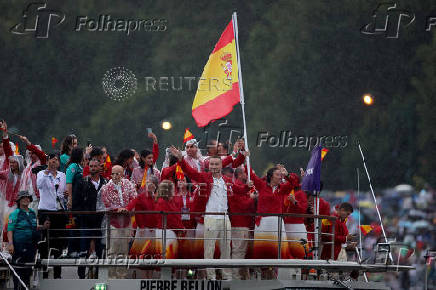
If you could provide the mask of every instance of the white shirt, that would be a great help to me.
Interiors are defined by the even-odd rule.
[[[223,213],[227,212],[228,207],[227,200],[227,186],[223,178],[213,178],[213,185],[209,199],[206,206],[206,212],[218,212]],[[205,215],[205,217],[213,218],[218,219],[224,219],[224,215]]]
[[[122,193],[121,183],[119,184],[114,184],[114,186],[117,191],[118,192],[121,206],[124,206],[123,194]]]
[[[91,180],[91,181],[97,191],[100,184],[100,178],[97,182],[93,180]]]
[[[66,185],[66,178],[65,173],[58,171],[56,174],[56,179],[49,171],[48,175],[45,174],[45,170],[41,170],[36,176],[36,185],[39,190],[39,204],[38,209],[47,210],[51,210],[53,211],[58,210],[56,200],[57,196],[63,199]],[[60,185],[56,192],[56,184]]]

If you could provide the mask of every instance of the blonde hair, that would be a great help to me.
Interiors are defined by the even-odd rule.
[[[162,198],[165,200],[169,200],[174,194],[174,184],[172,181],[168,180],[163,180],[159,185],[157,191],[156,200],[160,198]]]

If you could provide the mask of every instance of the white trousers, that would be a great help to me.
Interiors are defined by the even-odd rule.
[[[232,227],[232,259],[245,259],[247,251],[248,246],[249,232],[249,227]],[[246,279],[249,277],[249,272],[248,268],[233,268],[232,273],[233,271],[233,278],[241,280],[242,276]]]
[[[221,254],[220,259],[230,259],[231,250],[230,246],[231,236],[231,225],[228,216],[222,219],[212,218],[205,216],[204,221],[204,259],[214,259],[215,244],[218,239]],[[232,277],[232,271],[229,269],[223,269],[223,279],[230,280]],[[215,269],[209,268],[207,270],[207,279],[216,279]]]

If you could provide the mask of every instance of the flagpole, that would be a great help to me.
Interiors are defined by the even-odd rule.
[[[232,18],[233,27],[235,38],[237,56],[238,76],[239,85],[240,99],[240,100],[242,111],[243,118],[244,132],[245,149],[248,151],[248,146],[247,131],[246,127],[245,108],[245,103],[243,87],[242,72],[240,58],[239,47],[238,36],[237,13],[233,11]],[[247,172],[248,181],[250,181],[250,163],[249,156],[246,156]]]
[[[377,201],[376,198],[372,185],[369,173],[367,169],[367,168],[364,155],[360,145],[360,143],[359,142],[358,147],[359,149],[362,157],[364,168],[366,172],[367,177],[369,182],[370,190],[372,194],[372,196],[374,200],[376,212],[377,212],[381,227],[384,238],[386,243],[388,242],[386,234],[384,228],[381,215],[377,205]]]
[[[358,203],[358,212],[359,210],[358,224],[359,240],[360,252],[356,246],[356,250],[359,261],[359,263],[361,263],[363,258],[363,247],[362,242],[361,223],[361,216],[360,197],[360,175],[359,168],[356,168],[357,174],[357,181]],[[366,272],[364,272],[364,277],[366,282],[368,282],[368,278],[367,277]]]
[[[359,213],[358,222],[359,242],[360,248],[360,252],[363,256],[362,240],[361,227],[361,216],[360,197],[360,177],[359,168],[356,168],[357,174],[357,184],[358,202],[358,209]]]
[[[374,200],[376,212],[377,212],[380,223],[381,228],[385,241],[385,243],[388,243],[387,236],[385,232],[383,224],[381,215],[378,207],[376,198],[372,185],[369,173],[366,165],[365,158],[363,152],[361,148],[360,142],[358,142],[358,147],[360,151],[364,167],[368,180],[371,193]],[[392,254],[393,253],[389,252],[389,256],[391,260],[392,261],[393,261]]]
[[[315,191],[315,203],[314,201],[315,207],[315,214],[316,216],[314,220],[315,227],[315,234],[314,232],[315,242],[314,255],[315,259],[319,259],[319,220],[318,216],[320,212],[319,211],[319,207],[320,191]]]

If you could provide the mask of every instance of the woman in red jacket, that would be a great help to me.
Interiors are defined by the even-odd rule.
[[[286,216],[284,220],[286,232],[286,236],[289,243],[290,251],[292,257],[299,259],[304,259],[306,255],[307,249],[307,233],[306,228],[304,224],[304,218],[300,217],[296,217]],[[296,174],[292,173],[289,175],[289,179],[294,187],[289,196],[284,196],[284,213],[302,214],[306,214],[307,204],[307,200],[306,193],[300,189],[300,182],[299,178]]]
[[[193,257],[192,249],[194,248],[195,244],[195,234],[197,223],[194,216],[189,213],[193,210],[194,195],[193,194],[193,185],[191,184],[191,180],[184,176],[182,180],[176,179],[176,194],[172,201],[178,212],[182,212],[181,216],[181,220],[186,230],[186,234],[185,239],[179,241],[179,258],[184,259],[192,259]]]
[[[157,219],[156,242],[156,249],[159,254],[167,259],[174,259],[178,257],[178,244],[177,237],[185,234],[184,226],[182,222],[180,214],[166,214],[166,221],[164,215]],[[155,210],[168,213],[175,212],[179,212],[173,201],[175,189],[173,181],[167,180],[163,180],[158,187],[157,201],[155,205]],[[164,256],[163,248],[164,230],[165,232],[165,254]]]
[[[289,196],[292,189],[292,185],[291,182],[281,183],[282,177],[283,175],[281,169],[277,167],[273,167],[267,171],[266,180],[260,178],[251,170],[251,177],[258,192],[257,213],[282,214],[283,212],[283,202],[285,197]],[[256,219],[255,234],[254,251],[253,258],[262,259],[274,259],[278,258],[278,243],[279,237],[278,228],[278,216],[258,216]],[[281,242],[281,259],[290,258],[289,248],[287,243]],[[282,239],[286,239],[285,227],[282,220]],[[272,241],[264,241],[268,239]]]

